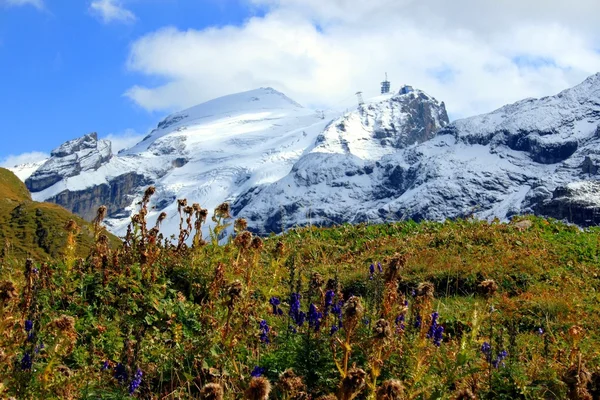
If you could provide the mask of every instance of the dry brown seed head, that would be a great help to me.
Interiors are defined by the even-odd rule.
[[[192,206],[192,210],[193,208],[194,212],[199,212],[201,209],[201,207],[199,203],[193,203]]]
[[[183,211],[185,211],[183,212],[189,215],[193,214],[193,207],[189,206],[185,206]]]
[[[155,193],[156,189],[154,186],[151,186],[147,188],[144,194],[143,201],[145,202],[149,201],[149,200],[154,193]]]
[[[487,279],[487,280],[482,281],[478,286],[479,291],[487,298],[491,297],[495,294],[498,289],[498,285],[495,281],[491,279]]]
[[[584,333],[584,329],[581,326],[575,325],[570,328],[569,328],[568,332],[570,336],[573,340],[579,340],[582,338],[583,338]]]
[[[18,295],[16,288],[13,282],[9,281],[2,281],[4,282],[0,282],[0,301],[5,302],[17,297]]]
[[[166,219],[167,215],[167,213],[165,212],[161,212],[158,217],[157,220],[157,225],[161,223]]]
[[[228,295],[230,296],[232,300],[239,298],[241,296],[243,288],[243,287],[240,281],[236,281],[229,285],[228,290]]]
[[[77,232],[79,228],[77,224],[74,220],[70,220],[66,223],[65,228],[65,230],[68,232],[73,233]]]
[[[460,390],[451,398],[454,400],[474,400],[477,398],[471,389],[467,388],[465,389]]]
[[[221,385],[216,383],[209,383],[202,388],[200,392],[200,400],[223,400],[224,393],[223,389]]]
[[[223,218],[228,219],[226,218],[231,218],[230,209],[230,204],[226,202],[225,202],[221,204],[215,209],[215,216],[218,218]]]
[[[277,388],[285,394],[289,398],[296,398],[299,394],[305,390],[305,386],[303,382],[301,377],[299,377],[294,373],[292,369],[288,369],[280,375],[279,380],[277,384]]]
[[[420,297],[429,299],[433,299],[435,290],[434,285],[430,282],[424,282],[419,284],[416,290],[416,297]]]
[[[316,272],[312,274],[310,282],[310,288],[316,290],[320,289],[323,285],[324,284],[324,280],[322,276],[317,272]]]
[[[253,238],[251,245],[252,248],[256,250],[262,250],[263,246],[264,246],[263,241],[260,237],[257,236]]]
[[[244,250],[249,248],[252,242],[252,233],[248,231],[244,231],[244,232],[239,233],[234,240],[234,244],[241,249],[245,249]]]
[[[245,398],[249,400],[268,400],[269,395],[271,390],[271,386],[269,381],[263,377],[253,377],[248,388],[245,392]]]
[[[247,229],[247,220],[243,218],[239,218],[235,220],[234,225],[234,231],[237,233],[244,231]]]
[[[52,323],[56,328],[62,332],[74,332],[75,328],[75,321],[73,317],[65,315],[61,315],[59,318],[55,319]]]
[[[364,311],[364,307],[362,306],[360,298],[355,296],[351,296],[348,300],[343,307],[343,312],[345,319],[350,320],[355,320],[361,317]]]
[[[187,206],[187,199],[179,199],[177,200],[178,208],[182,208]]]
[[[348,372],[345,378],[342,380],[341,385],[342,398],[346,398],[350,399],[354,397],[354,395],[361,391],[364,387],[366,374],[365,371],[359,368],[351,368]]]
[[[375,339],[384,340],[391,338],[392,334],[392,333],[389,322],[385,319],[381,319],[376,322],[376,323],[373,329],[373,334]]]
[[[376,396],[376,400],[404,400],[404,387],[402,383],[398,380],[387,380],[377,389]]]

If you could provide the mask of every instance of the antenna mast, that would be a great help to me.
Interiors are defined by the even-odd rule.
[[[362,96],[362,92],[360,91],[356,93],[356,95],[358,99],[358,103],[359,107],[363,105],[364,105],[363,97]]]
[[[389,81],[388,82],[387,71],[385,74],[385,81],[381,82],[381,94],[386,94],[390,92],[390,87],[391,85]]]

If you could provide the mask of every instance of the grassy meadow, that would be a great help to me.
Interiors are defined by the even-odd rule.
[[[181,227],[179,237],[165,238],[159,233],[162,216],[156,221],[147,221],[147,209],[153,190],[149,189],[121,244],[115,245],[102,226],[105,211],[101,208],[91,228],[94,240],[83,258],[80,254],[81,228],[77,221],[59,225],[65,245],[50,258],[22,257],[4,251],[0,264],[0,398],[33,399],[470,399],[600,399],[600,317],[599,230],[585,230],[535,217],[516,219],[509,224],[471,220],[373,225],[298,228],[281,235],[262,239],[247,231],[245,221],[231,218],[227,204],[211,212],[180,199]],[[237,232],[222,246],[218,240],[231,223]],[[202,237],[201,230],[208,217],[217,224],[208,237]]]

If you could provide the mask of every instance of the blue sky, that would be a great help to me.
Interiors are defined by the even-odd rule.
[[[201,29],[207,26],[237,25],[256,12],[256,8],[231,0],[145,0],[128,2],[125,7],[136,17],[104,21],[102,15],[90,8],[91,2],[83,0],[46,0],[41,9],[32,4],[9,5],[0,1],[0,108],[3,121],[0,128],[0,159],[9,155],[33,151],[47,152],[65,141],[96,130],[101,136],[124,133],[128,128],[144,134],[164,115],[164,111],[148,111],[137,105],[123,93],[134,84],[156,84],[157,78],[143,76],[125,67],[132,41],[147,33],[165,26],[176,26],[181,29]]]
[[[111,139],[118,148],[144,135],[167,114],[224,95],[270,85],[304,105],[323,109],[352,107],[356,91],[362,91],[365,97],[375,96],[386,71],[395,91],[404,83],[417,87],[444,101],[452,119],[483,113],[524,98],[548,96],[577,84],[600,69],[600,26],[597,22],[600,6],[599,0],[505,0],[496,2],[476,0],[213,0],[0,0],[0,165],[9,166],[17,161],[40,159],[63,142],[93,131]]]

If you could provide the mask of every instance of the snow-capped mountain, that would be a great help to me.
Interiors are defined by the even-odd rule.
[[[290,174],[274,184],[256,186],[241,195],[233,206],[236,214],[248,218],[261,232],[278,231],[297,224],[326,224],[346,222],[381,222],[406,218],[439,220],[473,214],[481,218],[507,218],[515,214],[533,212],[588,225],[600,223],[600,194],[597,183],[585,182],[596,178],[600,161],[600,74],[596,74],[581,84],[551,97],[524,100],[487,114],[457,121],[443,128],[432,139],[392,150],[374,133],[354,137],[356,143],[341,146],[339,137],[347,139],[353,135],[320,135],[321,141],[295,164]],[[357,112],[343,127],[346,132],[368,130],[368,119],[359,115],[390,113],[384,108],[373,110],[370,105],[367,110]]]
[[[26,180],[34,199],[55,202],[88,219],[93,218],[98,207],[105,204],[109,207],[107,225],[115,234],[123,234],[142,192],[152,183],[156,188],[150,220],[165,210],[169,218],[163,222],[163,231],[168,234],[176,233],[179,225],[176,200],[183,197],[210,210],[225,200],[233,201],[242,192],[252,187],[277,181],[289,172],[293,164],[315,140],[335,114],[318,112],[304,107],[271,88],[263,88],[247,92],[222,97],[167,117],[143,140],[132,148],[116,154],[111,153],[106,141],[97,140],[96,135],[88,135],[66,143],[51,153],[51,158]]]
[[[600,165],[600,73],[575,87],[543,99],[527,99],[486,114],[449,123],[444,104],[420,90],[405,86],[395,93],[380,96],[349,112],[319,112],[303,107],[273,89],[264,88],[219,98],[167,117],[143,140],[131,149],[113,155],[109,145],[92,134],[66,143],[53,152],[51,157],[26,180],[35,200],[53,201],[91,220],[98,206],[109,205],[108,227],[116,234],[123,234],[144,189],[152,183],[156,188],[150,220],[164,210],[169,215],[162,228],[168,234],[176,233],[179,222],[176,199],[185,198],[210,210],[223,201],[231,201],[234,215],[247,218],[252,230],[263,233],[277,232],[293,226],[308,224],[326,225],[345,222],[382,222],[408,218],[437,220],[467,215],[505,219],[515,214],[532,212],[572,221],[582,225],[598,224],[600,217],[595,211],[600,205],[600,184],[595,181]]]

